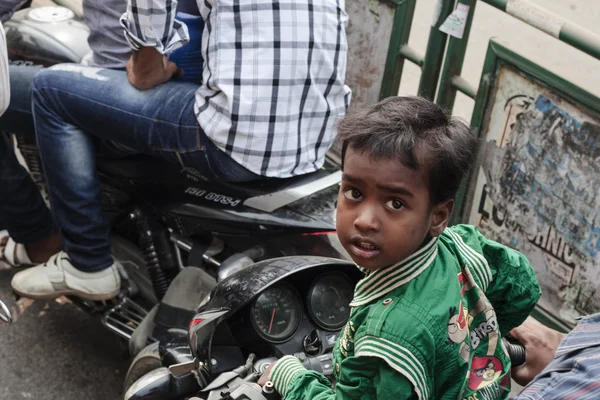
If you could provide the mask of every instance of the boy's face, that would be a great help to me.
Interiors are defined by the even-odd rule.
[[[438,236],[446,226],[453,206],[452,200],[433,206],[430,201],[427,177],[423,171],[415,171],[394,160],[388,159],[372,160],[368,153],[355,152],[352,148],[348,148],[345,155],[343,176],[338,198],[337,213],[337,230],[341,243],[358,265],[369,270],[376,270],[399,262],[415,252],[428,235]]]

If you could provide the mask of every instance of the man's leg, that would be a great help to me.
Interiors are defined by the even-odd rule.
[[[100,187],[96,174],[93,137],[114,141],[134,150],[163,157],[174,162],[182,159],[186,165],[196,168],[211,178],[222,177],[211,168],[210,163],[214,155],[205,135],[198,129],[194,111],[196,84],[169,82],[147,91],[138,91],[129,84],[125,72],[82,67],[74,65],[60,65],[44,71],[36,76],[33,93],[36,131],[55,217],[62,232],[66,251],[76,270],[87,272],[102,271],[113,264],[109,244],[109,227],[102,214],[100,199]],[[257,176],[232,162],[231,169],[237,171],[233,179],[251,179]]]
[[[152,90],[140,92],[129,85],[125,72],[68,65],[61,65],[45,71],[36,77],[34,89],[34,114],[38,143],[47,180],[53,212],[63,235],[66,250],[74,266],[80,270],[89,272],[102,270],[113,264],[110,251],[108,223],[102,212],[100,185],[96,173],[96,162],[93,136],[114,141],[141,152],[149,153],[158,148],[179,146],[187,150],[196,150],[196,129],[193,108],[195,85],[179,84],[174,89],[164,90],[167,85],[162,85]],[[165,135],[166,144],[160,140]]]
[[[0,127],[4,132],[11,133],[33,138],[35,135],[35,131],[32,110],[32,94],[33,80],[36,74],[44,68],[42,66],[34,65],[30,65],[19,61],[9,63],[9,72],[11,91],[11,99],[8,110],[0,118]]]
[[[9,108],[0,119],[0,222],[4,228],[8,230],[9,237],[17,243],[24,245],[28,258],[35,263],[44,262],[61,248],[61,241],[51,215],[39,192],[37,187],[24,167],[20,164],[15,155],[12,141],[7,133],[11,133],[34,136],[33,117],[31,111],[31,88],[34,76],[42,67],[37,67],[10,65],[9,70],[11,81],[11,103]],[[16,264],[23,262],[16,254],[4,255],[8,237],[0,239],[0,259],[5,258],[14,259]]]

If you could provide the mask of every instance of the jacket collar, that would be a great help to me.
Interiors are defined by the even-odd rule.
[[[363,305],[373,301],[385,295],[395,289],[409,282],[418,276],[433,263],[436,258],[438,250],[437,242],[438,237],[433,237],[417,251],[405,259],[391,266],[374,271],[369,271],[365,277],[359,281],[355,289],[354,298],[350,305],[354,307]],[[364,271],[365,269],[358,267]]]

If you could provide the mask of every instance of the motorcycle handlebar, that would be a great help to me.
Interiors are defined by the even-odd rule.
[[[332,357],[332,353],[328,353],[318,356],[305,356],[303,353],[295,355],[302,363],[305,368],[317,371],[327,375],[331,375],[333,371],[332,366],[333,362]],[[507,351],[513,367],[523,365],[526,361],[526,348],[520,343],[511,338],[512,342],[503,337],[502,341]]]
[[[294,354],[301,362],[305,368],[317,371],[326,375],[332,375],[333,353],[328,353],[317,356],[307,356],[303,353]],[[526,349],[522,344],[511,339],[512,341],[502,337],[502,342],[509,356],[513,367],[519,366],[525,363],[526,359]],[[244,367],[250,369],[254,366],[254,372],[244,379],[246,383],[251,382],[255,382],[269,364],[277,360],[274,358],[266,358],[256,361],[253,366],[254,359],[250,359]],[[274,389],[272,382],[268,382],[262,388],[262,395],[265,400],[280,400],[280,397]]]
[[[526,362],[526,350],[524,346],[520,343],[515,341],[511,342],[505,338],[503,338],[502,341],[506,349],[508,354],[511,361],[512,366],[514,367],[522,365]]]

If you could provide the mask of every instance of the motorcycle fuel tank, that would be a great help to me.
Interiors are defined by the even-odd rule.
[[[74,13],[69,8],[49,6],[51,7],[30,8],[19,11],[4,25],[7,43],[9,59],[26,61],[45,66],[68,62],[79,63],[84,56],[91,51],[87,41],[89,30],[85,24],[77,20]]]

